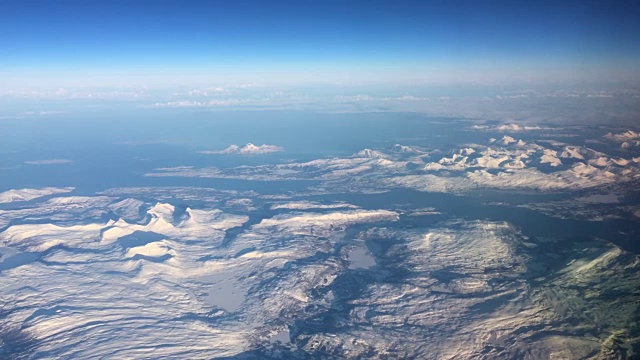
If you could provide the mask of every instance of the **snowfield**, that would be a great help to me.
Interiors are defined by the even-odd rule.
[[[640,157],[633,144],[639,136],[631,130],[578,144],[536,138],[549,129],[515,124],[475,126],[469,130],[498,133],[491,140],[436,149],[423,145],[393,145],[359,151],[352,155],[270,164],[223,167],[183,165],[157,168],[144,176],[182,178],[254,180],[273,185],[285,179],[284,191],[224,190],[204,186],[122,187],[91,193],[71,187],[49,187],[3,191],[0,198],[0,359],[182,358],[267,359],[620,359],[639,355],[640,263],[637,240],[640,211],[636,186],[640,181]],[[215,153],[256,154],[276,151],[268,145],[248,145]],[[290,187],[290,180],[313,180],[309,186]]]

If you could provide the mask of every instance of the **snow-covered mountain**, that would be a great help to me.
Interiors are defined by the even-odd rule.
[[[199,153],[206,154],[236,154],[245,155],[266,154],[284,151],[282,147],[274,145],[269,145],[265,144],[261,145],[256,145],[249,143],[243,146],[231,145],[226,148],[222,150],[212,150],[202,151]]]

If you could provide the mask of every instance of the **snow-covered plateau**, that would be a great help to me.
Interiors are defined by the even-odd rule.
[[[640,356],[640,209],[639,205],[640,161],[636,132],[629,130],[588,139],[568,137],[559,141],[546,138],[549,127],[508,124],[469,127],[486,140],[435,148],[425,144],[404,145],[394,142],[344,155],[266,163],[249,156],[250,164],[226,166],[206,163],[167,164],[139,174],[141,185],[105,188],[91,192],[79,187],[37,187],[0,191],[0,359],[568,359],[622,359]],[[228,154],[254,154],[281,151],[275,147],[247,145],[214,152]],[[206,185],[221,178],[226,189]]]

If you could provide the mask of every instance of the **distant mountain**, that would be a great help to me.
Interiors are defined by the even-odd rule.
[[[360,151],[353,155],[353,157],[363,158],[382,159],[388,159],[389,157],[388,155],[383,153],[379,151],[366,148]]]
[[[280,147],[281,146],[262,144],[264,145],[256,145],[249,143],[244,146],[231,145],[223,150],[209,150],[199,152],[202,154],[237,154],[244,155],[265,154],[279,152],[284,151],[284,148]]]
[[[35,189],[14,189],[2,192],[0,192],[0,203],[7,203],[23,201],[28,201],[39,198],[45,196],[57,194],[70,192],[75,189],[72,187],[59,188],[53,187],[45,187],[47,188]]]
[[[389,152],[390,151],[394,153],[405,154],[423,154],[424,152],[413,148],[411,147],[399,144],[395,144],[389,148]]]

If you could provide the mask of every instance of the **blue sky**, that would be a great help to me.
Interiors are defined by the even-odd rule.
[[[466,79],[498,83],[512,79],[544,81],[568,74],[566,81],[623,81],[638,75],[640,60],[640,2],[636,1],[460,1],[234,1],[43,1],[5,0],[0,3],[0,70],[8,86],[34,86],[55,85],[100,86],[184,83],[216,80],[243,83],[256,79],[265,82],[311,83],[315,81],[339,81],[344,78],[371,83],[426,81],[462,82]]]

